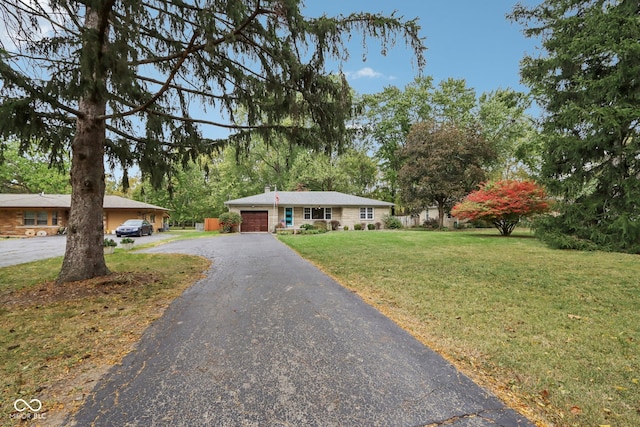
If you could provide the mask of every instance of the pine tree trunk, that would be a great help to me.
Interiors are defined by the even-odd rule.
[[[83,59],[88,63],[82,79],[91,89],[80,99],[79,108],[81,115],[77,117],[76,132],[72,145],[71,183],[72,187],[70,214],[67,229],[67,238],[65,254],[62,267],[57,279],[57,283],[89,279],[109,274],[104,257],[103,242],[104,238],[103,207],[105,189],[104,174],[104,144],[106,136],[106,120],[96,118],[105,114],[106,102],[98,88],[104,84],[104,74],[100,68],[100,55],[106,42],[104,37],[98,37],[97,43],[89,41],[83,46]],[[89,31],[100,28],[101,18],[97,10],[88,8],[85,20],[85,26]]]
[[[104,179],[104,152],[105,124],[103,120],[94,120],[90,117],[104,114],[104,105],[98,105],[94,102],[82,100],[80,109],[87,113],[87,119],[78,119],[76,133],[72,146],[72,156],[71,179],[72,189],[70,214],[68,226],[66,249],[62,268],[57,280],[58,283],[87,279],[105,275],[109,273],[104,257],[103,242],[104,237],[103,214],[103,206],[105,186]]]

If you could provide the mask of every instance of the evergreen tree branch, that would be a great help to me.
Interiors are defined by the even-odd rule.
[[[170,85],[178,71],[185,61],[191,52],[196,40],[200,36],[196,31],[193,35],[189,44],[182,54],[179,60],[175,65],[165,82],[158,92],[154,95],[145,103],[127,112],[121,113],[117,115],[120,118],[132,115],[145,110],[159,99],[170,87]],[[117,116],[114,115],[102,115],[95,118],[99,120],[107,120]]]
[[[231,98],[233,100],[237,100],[237,98],[226,95],[216,95],[202,90],[192,89],[186,87],[178,84],[173,83],[168,86],[172,89],[183,92],[188,93],[206,98],[214,99],[218,100]],[[161,85],[165,83],[165,82],[147,76],[139,75],[134,76],[139,80],[147,82]]]
[[[259,3],[255,10],[239,25],[223,36],[198,45],[191,46],[191,50],[186,53],[191,53],[215,46],[219,45],[232,39],[240,34],[242,30],[243,30],[265,10],[260,8]],[[131,64],[132,65],[136,66],[148,64],[157,64],[157,63],[169,61],[181,58],[184,53],[176,53],[174,54],[161,57],[156,57],[139,60]]]

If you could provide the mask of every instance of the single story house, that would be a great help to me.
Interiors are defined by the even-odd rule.
[[[70,195],[40,193],[42,194],[0,194],[0,235],[11,236],[41,236],[57,234],[59,230],[67,225],[71,200]],[[154,225],[154,230],[162,229],[168,217],[168,209],[161,207],[113,195],[108,195],[104,197],[103,208],[103,221],[105,233],[114,233],[116,228],[127,219],[146,219]]]
[[[392,203],[361,197],[333,191],[304,191],[300,192],[284,191],[271,191],[267,186],[264,193],[225,202],[229,211],[239,213],[243,219],[240,228],[240,232],[274,232],[277,226],[282,226],[288,228],[298,228],[303,224],[312,224],[317,221],[325,221],[328,225],[332,221],[338,221],[341,227],[348,226],[352,231],[355,224],[369,224],[382,223],[384,216],[390,213]]]

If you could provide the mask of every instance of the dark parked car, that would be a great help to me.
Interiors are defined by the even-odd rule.
[[[153,232],[153,225],[148,222],[148,221],[140,219],[129,219],[122,224],[116,228],[116,237],[127,236],[138,236],[140,237],[146,234],[151,236]]]

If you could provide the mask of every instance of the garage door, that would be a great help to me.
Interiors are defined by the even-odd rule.
[[[242,222],[241,227],[242,232],[268,232],[268,211],[241,211]]]

